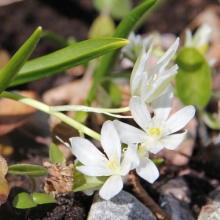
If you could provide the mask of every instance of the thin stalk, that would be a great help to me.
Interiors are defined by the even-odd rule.
[[[129,107],[127,106],[128,107],[118,108],[102,108],[90,107],[79,105],[64,105],[60,106],[51,106],[51,112],[60,111],[79,111],[98,112],[117,113],[121,113],[129,111]]]
[[[32,192],[30,193],[35,193],[36,191],[36,181],[34,177],[30,176],[28,176],[30,179],[32,183]]]
[[[22,96],[21,95],[10,92],[5,91],[0,94],[0,97],[8,98],[28,105],[33,107],[46,113],[54,116],[64,122],[68,124],[76,129],[80,132],[82,132],[95,139],[99,141],[100,141],[100,134],[99,134],[91,129],[80,123],[76,121],[64,114],[59,112],[51,112],[50,110],[50,106],[36,100]]]
[[[62,106],[51,106],[51,112],[62,111],[75,111],[88,112],[92,112],[104,114],[114,117],[119,118],[132,118],[132,116],[124,116],[116,114],[109,113],[111,112],[116,113],[120,112],[118,113],[129,111],[129,107],[120,108],[114,109],[102,108],[90,107],[78,105],[64,105]]]

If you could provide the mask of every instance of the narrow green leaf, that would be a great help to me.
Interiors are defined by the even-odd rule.
[[[31,36],[21,47],[15,54],[3,69],[0,73],[0,93],[4,91],[6,89],[16,76],[29,57],[36,46],[41,36],[42,28],[40,27],[36,29],[36,30]]]
[[[9,166],[8,172],[19,175],[25,175],[35,177],[43,176],[47,174],[47,169],[43,168],[42,166],[26,164],[15,164],[17,165],[13,165]]]
[[[57,203],[57,201],[52,197],[46,194],[42,193],[33,193],[33,201],[38,204],[44,204],[53,203]]]
[[[46,77],[63,71],[70,68],[87,62],[95,58],[103,55],[111,51],[119,48],[127,44],[129,42],[125,39],[117,38],[95,38],[97,39],[92,39],[73,44],[69,46],[59,50],[55,52],[27,62],[14,80],[10,85],[11,86],[17,85]]]
[[[35,203],[29,194],[25,192],[22,192],[15,196],[12,203],[13,207],[20,209],[26,209],[30,208],[38,206],[37,205],[37,203]]]
[[[50,146],[49,153],[50,159],[53,164],[56,163],[64,164],[64,165],[66,164],[66,160],[59,148],[54,144],[52,143]]]
[[[139,20],[156,1],[154,0],[148,0],[143,3],[135,8],[129,13],[128,13],[120,23],[116,29],[115,33],[114,33],[113,37],[127,38],[129,34],[132,30],[135,25]],[[87,104],[89,104],[93,101],[95,94],[95,90],[98,82],[100,78],[101,78],[105,75],[108,75],[112,70],[118,58],[120,51],[116,50],[112,52],[103,57],[102,61],[101,59],[101,64],[95,73],[95,77],[94,82],[90,90],[89,96],[88,96],[87,100]]]
[[[176,60],[177,65],[178,64],[179,68],[178,73],[176,76],[176,90],[177,94],[181,100],[185,105],[193,105],[200,109],[204,108],[207,104],[210,98],[211,94],[211,70],[208,63],[203,55],[195,48],[182,48],[178,54]]]

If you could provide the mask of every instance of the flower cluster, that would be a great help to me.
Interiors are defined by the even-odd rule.
[[[174,114],[169,117],[172,108],[173,96],[173,90],[170,81],[177,74],[178,66],[175,65],[166,71],[166,67],[177,50],[179,42],[178,38],[165,54],[158,61],[152,68],[149,63],[153,48],[152,44],[147,53],[144,45],[134,67],[131,76],[131,80],[130,84],[132,96],[130,100],[129,107],[133,118],[141,129],[132,126],[117,120],[113,121],[106,121],[103,125],[101,132],[101,142],[104,152],[99,151],[92,143],[85,139],[78,137],[71,138],[72,151],[77,158],[83,165],[76,167],[79,171],[88,176],[108,176],[107,180],[100,189],[99,194],[103,199],[110,199],[120,192],[123,186],[123,177],[127,175],[131,170],[136,169],[137,174],[152,184],[158,178],[159,172],[156,166],[149,158],[149,152],[156,154],[164,148],[172,150],[176,149],[186,138],[187,131],[180,133],[175,133],[180,130],[191,120],[195,113],[195,108],[192,106],[186,106]],[[150,103],[155,112],[152,118],[146,103]],[[122,149],[121,142],[127,144],[127,148]]]

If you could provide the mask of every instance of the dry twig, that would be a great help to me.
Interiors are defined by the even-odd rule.
[[[154,201],[147,193],[141,185],[137,177],[134,172],[131,172],[130,174],[130,178],[132,183],[134,187],[133,190],[136,195],[137,198],[148,208],[152,211],[157,218],[159,220],[171,220],[166,214],[160,207],[159,205],[154,202]]]

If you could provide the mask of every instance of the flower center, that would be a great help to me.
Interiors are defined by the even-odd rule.
[[[152,129],[151,127],[149,134],[150,132],[150,136],[156,136],[154,135],[160,136],[161,134],[161,130],[158,128],[153,127]]]
[[[151,89],[151,88],[153,84],[156,80],[157,78],[157,74],[155,74],[153,78],[151,76],[150,78],[147,82],[147,87],[146,85],[147,89]]]
[[[117,161],[117,156],[116,155],[112,155],[111,158],[109,158],[108,166],[113,172],[118,173],[120,170],[120,166]]]
[[[138,155],[141,157],[145,157],[146,155],[146,145],[148,145],[144,142],[138,145]]]

